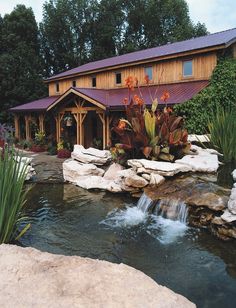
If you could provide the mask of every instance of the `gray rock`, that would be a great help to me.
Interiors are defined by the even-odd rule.
[[[188,308],[197,307],[184,297],[175,293],[169,289],[158,284],[152,279],[140,271],[123,264],[115,264],[105,261],[96,260],[77,256],[70,256],[54,255],[31,248],[23,248],[18,246],[8,245],[0,245],[0,272],[1,274],[0,285],[1,294],[0,299],[0,304],[1,308],[17,307],[34,307],[36,308],[47,307],[55,308],[60,307],[87,307],[91,308],[106,307],[111,307],[116,308],[121,307],[154,308],[152,307],[167,308],[175,307]]]

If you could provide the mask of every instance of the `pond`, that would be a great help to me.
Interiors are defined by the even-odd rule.
[[[32,188],[28,195],[27,221],[31,222],[32,226],[19,243],[24,246],[31,246],[44,251],[66,255],[75,255],[106,260],[117,263],[124,263],[142,271],[151,277],[158,283],[166,286],[174,291],[183,295],[201,307],[235,307],[236,285],[236,242],[224,242],[216,238],[205,230],[191,228],[178,221],[172,221],[142,212],[136,207],[137,201],[126,195],[116,195],[103,192],[89,192],[69,184],[52,184],[48,185],[36,184]]]

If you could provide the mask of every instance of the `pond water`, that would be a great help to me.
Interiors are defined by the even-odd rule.
[[[188,227],[183,222],[166,219],[145,213],[136,207],[137,201],[125,195],[116,195],[103,192],[89,192],[69,184],[56,184],[44,185],[36,184],[28,194],[27,221],[31,222],[32,227],[21,240],[20,244],[24,246],[31,246],[47,252],[68,255],[75,255],[106,260],[117,263],[122,262],[144,272],[160,284],[164,285],[185,296],[202,308],[207,307],[235,307],[236,287],[236,242],[224,242],[216,238],[205,230],[201,230]]]

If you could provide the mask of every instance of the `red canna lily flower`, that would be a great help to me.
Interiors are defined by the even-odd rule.
[[[126,86],[130,89],[129,90],[133,91],[134,89],[134,78],[131,76],[130,76],[126,78],[125,81]]]
[[[148,75],[145,75],[144,79],[146,84],[148,85],[150,81],[150,80]]]
[[[123,121],[121,120],[120,119],[117,127],[120,129],[124,130],[126,127],[126,123]]]
[[[163,95],[161,96],[161,100],[165,102],[166,104],[166,102],[170,97],[170,95],[168,91],[164,91]]]

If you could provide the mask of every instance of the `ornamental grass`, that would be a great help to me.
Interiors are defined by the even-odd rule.
[[[30,226],[28,223],[21,231],[18,227],[19,222],[22,218],[22,210],[24,205],[26,201],[26,195],[27,191],[24,187],[24,182],[26,178],[27,172],[27,164],[23,163],[21,156],[14,152],[14,150],[12,149],[5,148],[1,155],[0,162],[0,243],[8,243],[14,240],[18,240],[26,231]]]
[[[208,127],[210,135],[210,141],[213,147],[223,154],[223,158],[225,162],[236,161],[236,108],[225,109],[221,107],[218,107],[215,113],[211,117],[211,119],[208,124]]]

